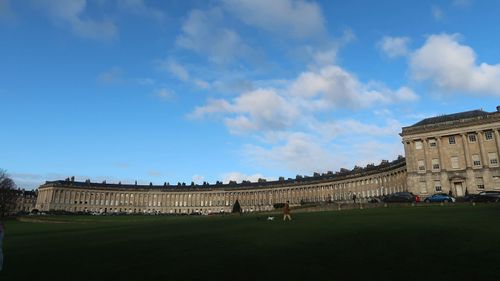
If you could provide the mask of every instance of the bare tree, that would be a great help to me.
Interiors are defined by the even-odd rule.
[[[16,186],[14,181],[8,176],[4,170],[0,169],[0,218],[4,217],[14,210],[16,201],[16,192],[15,188]]]

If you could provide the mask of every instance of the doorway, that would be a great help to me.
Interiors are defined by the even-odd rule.
[[[463,187],[462,182],[455,182],[454,185],[455,189],[456,197],[462,197],[464,195],[463,192]]]

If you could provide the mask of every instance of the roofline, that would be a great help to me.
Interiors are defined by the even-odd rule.
[[[406,166],[406,161],[403,156],[393,161],[374,166],[368,166],[364,168],[354,169],[348,172],[341,173],[323,174],[319,176],[307,177],[292,179],[280,180],[261,182],[254,182],[219,184],[193,185],[142,185],[130,184],[108,183],[83,182],[66,180],[47,181],[46,183],[40,186],[40,188],[45,188],[57,186],[78,188],[83,187],[92,188],[129,189],[154,190],[186,191],[188,190],[205,191],[226,189],[231,190],[269,188],[277,188],[292,185],[300,185],[325,182],[330,181],[337,181],[367,176],[389,171]]]
[[[491,120],[492,118],[500,120],[500,111],[493,111],[495,112],[486,112],[486,115],[472,117],[453,120],[435,123],[416,126],[415,125],[402,127],[402,132],[398,134],[401,136],[401,137],[414,134],[423,132],[427,132],[440,131],[446,128],[457,128],[466,127],[478,124],[485,123],[485,120]]]

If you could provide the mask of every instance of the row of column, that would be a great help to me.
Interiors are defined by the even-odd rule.
[[[89,190],[85,191],[75,190],[68,190],[63,188],[41,189],[38,198],[41,202],[48,203],[53,207],[72,211],[77,207],[93,207],[114,208],[118,207],[129,208],[166,208],[185,207],[206,208],[231,207],[237,199],[241,206],[254,207],[270,206],[288,201],[292,204],[299,204],[303,202],[318,202],[336,200],[350,200],[352,194],[356,194],[359,198],[364,198],[383,195],[394,192],[404,190],[406,181],[404,166],[397,171],[373,176],[318,185],[304,186],[291,186],[280,188],[257,190],[210,192],[183,192],[179,193],[163,192],[142,192],[138,191],[130,192],[102,191]]]
[[[488,168],[489,164],[487,152],[484,146],[484,133],[488,131],[493,132],[496,146],[497,152],[500,152],[500,136],[499,129],[494,129],[492,130],[484,130],[476,131],[472,132],[462,133],[455,135],[460,137],[462,141],[463,147],[463,151],[465,158],[466,167],[469,168],[473,166],[469,145],[468,134],[473,133],[478,136],[477,141],[479,145],[481,165]],[[442,138],[447,137],[454,136],[452,135],[448,135],[444,136],[430,136],[424,139],[417,139],[422,142],[424,159],[426,170],[430,170],[429,167],[432,169],[432,164],[428,158],[428,152],[429,140],[436,139],[437,143],[437,150],[440,168],[442,170],[445,162],[443,158],[442,147]],[[412,153],[407,151],[406,156],[407,154],[410,171],[418,171],[417,159],[415,159],[416,153]],[[410,151],[415,149],[415,140],[411,140],[410,143],[411,148]],[[431,163],[431,166],[428,165]]]

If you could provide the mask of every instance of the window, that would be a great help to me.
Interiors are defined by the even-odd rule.
[[[472,134],[468,134],[468,136],[469,142],[473,143],[477,141],[476,134],[474,133],[470,133]]]
[[[440,169],[439,160],[437,159],[432,159],[432,169],[434,170],[438,170]]]
[[[415,141],[415,148],[419,150],[420,149],[422,149],[422,141]]]
[[[455,136],[449,136],[449,144],[455,144],[456,143],[455,138]]]
[[[493,138],[493,132],[491,131],[485,131],[484,133],[486,141],[487,140],[492,140]]]
[[[452,158],[451,156],[451,165],[453,169],[458,169],[459,167],[459,160],[457,156],[453,156]]]
[[[472,156],[473,166],[475,167],[479,167],[481,166],[481,162],[480,157],[478,154],[473,154]]]
[[[437,192],[441,192],[442,190],[441,182],[439,180],[435,180],[434,183],[435,191]]]
[[[437,147],[437,144],[436,139],[429,139],[429,147],[433,148]]]
[[[421,172],[425,172],[425,167],[424,160],[418,160],[418,171]]]
[[[484,182],[482,177],[477,177],[476,180],[477,188],[480,189],[484,189]]]
[[[488,153],[488,155],[489,161],[491,166],[498,166],[498,161],[497,154],[493,152],[494,153]]]

